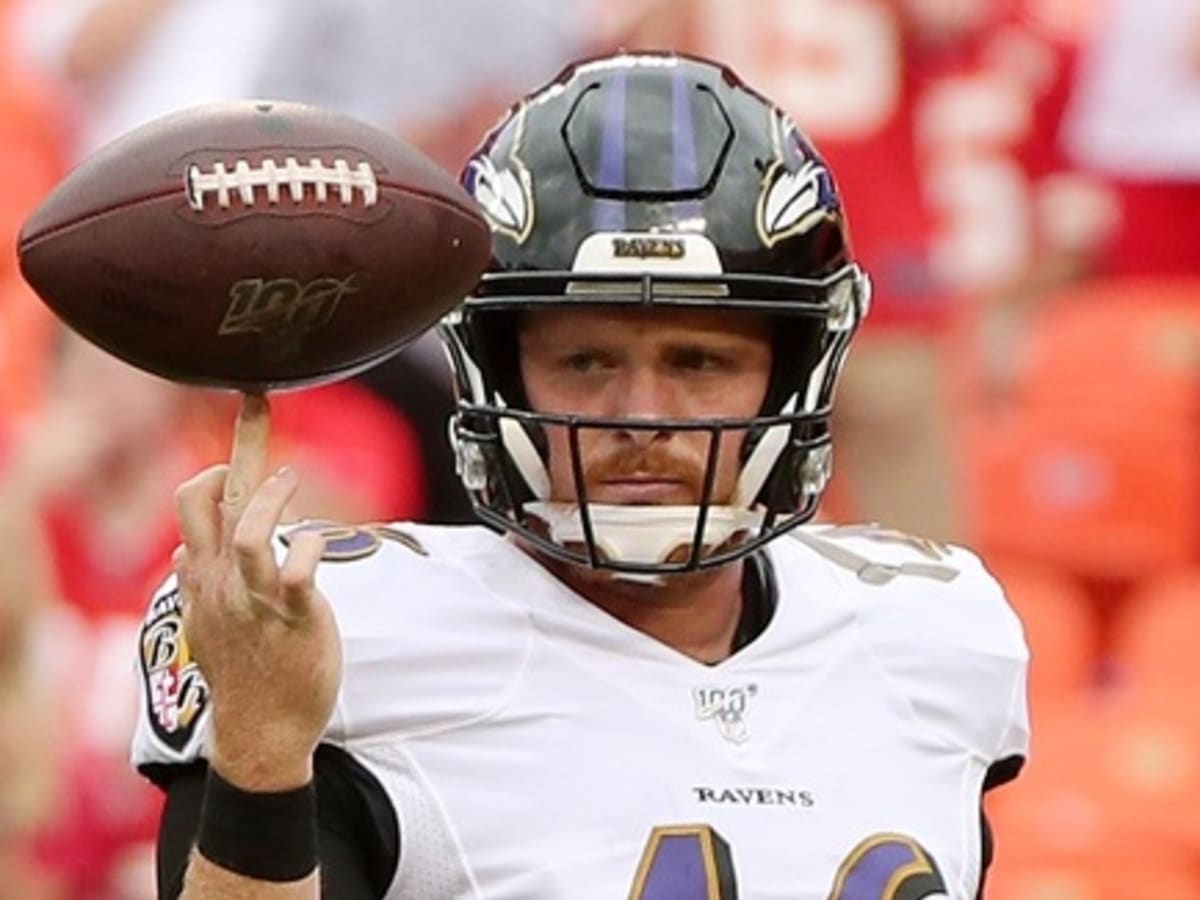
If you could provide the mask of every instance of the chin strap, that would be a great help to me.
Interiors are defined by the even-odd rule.
[[[587,508],[597,553],[608,560],[639,565],[661,565],[681,549],[691,554],[701,509],[698,505],[639,506],[589,503]],[[741,470],[731,505],[709,507],[701,542],[702,554],[723,546],[740,533],[758,534],[767,512],[754,501],[788,442],[791,426],[785,423],[767,428]],[[586,547],[588,543],[578,503],[549,501],[550,485],[545,465],[524,428],[512,418],[499,419],[501,441],[536,500],[524,503],[523,511],[546,524],[549,539],[560,546]],[[618,578],[651,583],[661,581],[662,576],[649,573],[618,573]],[[798,398],[794,393],[779,411],[785,415],[794,412]]]
[[[700,507],[689,505],[637,506],[603,504],[588,504],[588,510],[597,552],[605,558],[626,563],[649,565],[662,564],[681,548],[690,553],[695,538]],[[725,544],[741,532],[757,533],[766,515],[764,509],[745,509],[727,506],[709,507],[702,538],[703,548],[712,550]],[[562,546],[587,546],[581,513],[578,504],[540,502],[525,504],[525,511],[546,523],[551,541]],[[617,573],[619,577],[642,581],[658,581],[662,576],[636,573]]]

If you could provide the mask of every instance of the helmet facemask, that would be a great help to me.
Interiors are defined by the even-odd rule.
[[[459,471],[480,517],[490,525],[515,533],[554,559],[616,573],[635,580],[657,580],[665,575],[714,568],[743,557],[814,514],[831,472],[831,451],[828,420],[836,382],[850,339],[869,301],[869,284],[857,266],[851,265],[822,282],[776,279],[766,291],[790,290],[789,303],[781,304],[777,298],[715,297],[698,282],[696,296],[688,295],[676,276],[662,286],[651,276],[636,282],[590,279],[586,304],[692,308],[700,306],[771,315],[773,324],[772,371],[762,409],[753,417],[688,419],[605,418],[545,413],[528,407],[516,356],[518,311],[557,304],[584,305],[579,296],[490,293],[540,279],[486,279],[479,292],[442,323],[442,333],[459,379],[459,408],[450,429]],[[696,505],[604,505],[590,500],[582,446],[588,431],[706,433],[708,447]],[[547,429],[562,429],[569,449],[573,500],[551,499]],[[726,502],[718,502],[716,476],[723,444],[727,453],[730,434],[741,434],[737,482]]]

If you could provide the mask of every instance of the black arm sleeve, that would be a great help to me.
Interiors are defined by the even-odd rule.
[[[394,810],[380,783],[342,749],[322,744],[315,753],[314,766],[318,809],[319,851],[323,897],[341,900],[381,900],[391,882],[399,859],[399,830]],[[166,791],[167,799],[159,831],[157,847],[158,900],[174,900],[182,892],[183,878],[196,834],[205,785],[206,767],[202,762],[184,766],[145,766],[142,772]]]
[[[995,842],[994,833],[986,814],[981,797],[980,814],[981,840],[981,866],[980,881],[976,900],[984,900],[987,872],[994,859],[995,853]],[[1024,764],[1024,757],[1014,756],[993,763],[987,771],[983,787],[984,793],[1009,782],[1016,778]]]

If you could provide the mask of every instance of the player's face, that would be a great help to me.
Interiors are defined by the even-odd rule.
[[[608,310],[584,309],[531,312],[522,322],[520,341],[522,375],[530,406],[539,412],[608,418],[659,419],[748,418],[758,413],[765,398],[772,362],[770,333],[766,322],[758,316],[714,311],[670,310]],[[699,503],[713,439],[709,432],[668,429],[581,429],[578,434],[588,502],[615,504],[692,505]],[[547,433],[552,500],[578,501],[567,428],[550,426]],[[736,483],[745,431],[729,430],[719,438],[713,502],[728,503]]]

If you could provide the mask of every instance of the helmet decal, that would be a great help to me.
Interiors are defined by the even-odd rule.
[[[491,154],[479,153],[468,162],[464,178],[466,188],[479,204],[492,229],[510,236],[519,244],[527,239],[534,224],[534,204],[531,178],[528,170],[518,155],[523,130],[524,112],[523,108],[518,114],[512,145],[507,155],[507,167],[498,168]]]
[[[757,224],[760,240],[769,248],[783,239],[803,234],[811,229],[830,213],[834,195],[829,172],[799,135],[793,123],[787,117],[776,115],[773,136],[777,157],[765,173],[757,207]]]
[[[572,268],[577,271],[642,273],[648,271],[719,275],[723,271],[718,250],[705,235],[682,232],[665,234],[621,232],[597,232],[584,239],[579,246]]]
[[[828,177],[824,167],[808,160],[797,172],[787,171],[781,162],[776,162],[768,173],[759,203],[758,220],[759,234],[765,245],[772,246],[782,239],[804,233],[826,214],[820,203],[822,190],[821,180]]]

